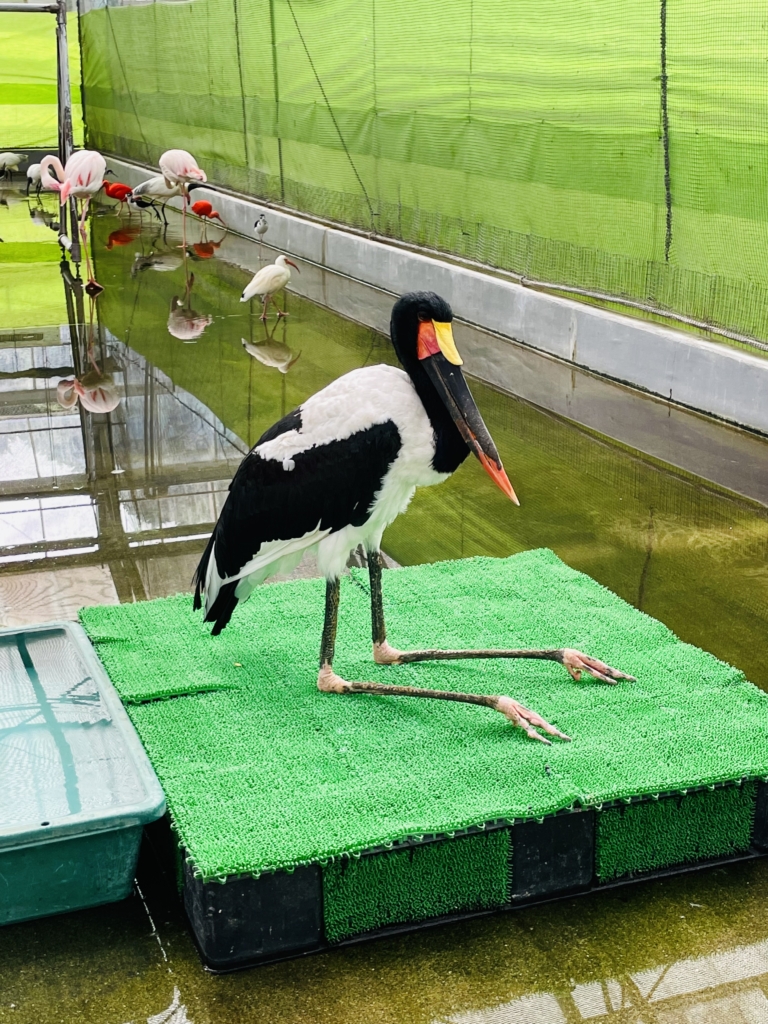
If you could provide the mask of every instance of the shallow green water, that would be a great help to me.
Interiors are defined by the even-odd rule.
[[[7,625],[73,614],[79,604],[150,597],[184,590],[240,455],[272,421],[347,369],[394,358],[386,338],[291,293],[288,317],[269,339],[254,312],[236,301],[249,274],[222,261],[233,242],[192,248],[184,267],[172,224],[167,245],[154,229],[138,235],[109,213],[93,220],[97,275],[106,289],[96,304],[91,334],[87,326],[71,351],[58,327],[68,319],[65,292],[54,262],[23,262],[24,249],[0,266],[3,281],[24,277],[24,288],[1,285],[0,396],[0,613]],[[768,1021],[768,869],[758,861],[438,929],[226,977],[211,977],[201,969],[168,879],[147,877],[146,908],[138,893],[120,905],[0,929],[0,1021],[142,1022],[170,1006],[175,985],[194,1023],[251,1021],[344,1024],[474,1021],[554,1024],[584,1020],[690,1022]],[[502,555],[544,545],[693,642],[740,667],[761,686],[767,687],[768,510],[479,383],[472,386],[522,503],[518,510],[503,498],[473,460],[441,487],[422,491],[385,536],[385,550],[402,564],[474,554]],[[58,380],[92,373],[94,362],[119,403],[108,416],[56,402]],[[23,247],[52,240],[21,200],[0,209],[0,235]],[[301,353],[286,374],[248,354],[241,340],[272,345],[257,354],[285,365]]]

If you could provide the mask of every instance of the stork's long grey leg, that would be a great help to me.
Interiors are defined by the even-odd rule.
[[[340,582],[338,578],[332,581],[327,580],[324,626],[321,644],[320,659],[321,672],[326,665],[329,669],[332,665],[336,640],[340,594]]]
[[[453,660],[479,658],[512,658],[550,660],[563,664],[574,679],[579,680],[583,671],[609,684],[614,684],[622,678],[633,682],[635,678],[598,660],[573,649],[524,649],[426,650],[400,651],[390,646],[386,638],[381,580],[382,570],[381,552],[377,551],[368,553],[370,583],[374,660],[379,664],[403,664],[431,660]]]
[[[500,712],[514,724],[524,730],[530,738],[550,743],[537,729],[567,741],[569,737],[544,720],[541,716],[508,697],[432,690],[415,687],[361,682],[348,682],[336,674],[332,667],[337,627],[340,588],[339,579],[327,582],[324,626],[321,644],[320,663],[317,685],[321,691],[340,694],[363,693],[378,695],[404,696],[447,700],[484,706]],[[379,551],[369,555],[369,566],[375,562],[378,569],[372,571],[372,594],[375,578],[378,595],[377,599],[372,598],[374,642],[379,634],[383,638],[382,643],[386,644],[381,591],[381,564]]]

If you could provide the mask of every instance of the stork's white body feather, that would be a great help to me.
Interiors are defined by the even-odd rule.
[[[285,472],[292,472],[294,456],[318,446],[346,439],[373,426],[391,421],[397,428],[401,441],[399,452],[385,474],[379,491],[375,494],[369,518],[360,526],[348,525],[337,531],[321,530],[319,518],[317,527],[300,537],[264,543],[256,554],[236,575],[221,580],[216,569],[215,547],[209,562],[205,584],[206,610],[211,607],[223,583],[240,580],[236,593],[239,600],[246,598],[256,586],[277,573],[291,571],[309,549],[316,549],[319,571],[328,578],[334,578],[343,571],[350,553],[360,544],[370,550],[378,550],[385,527],[407,508],[417,486],[428,486],[445,480],[449,474],[435,472],[431,465],[435,452],[434,430],[409,376],[402,369],[384,364],[355,370],[338,379],[307,400],[301,408],[301,428],[287,431],[257,446],[255,450],[263,459],[281,462]]]

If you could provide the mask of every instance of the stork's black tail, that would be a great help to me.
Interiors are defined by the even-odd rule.
[[[224,583],[221,587],[214,602],[206,614],[204,621],[214,623],[211,635],[218,635],[226,626],[230,620],[238,601],[235,592],[238,580],[228,583]],[[213,551],[215,531],[210,537],[194,575],[195,591],[194,595],[193,608],[198,611],[202,606],[202,593],[204,589],[210,559]]]
[[[199,610],[202,606],[201,594],[204,588],[207,571],[209,562],[213,548],[214,540],[214,532],[210,537],[194,575],[193,580],[195,587],[193,606],[194,610]]]

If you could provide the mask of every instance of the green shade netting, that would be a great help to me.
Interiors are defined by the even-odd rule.
[[[336,668],[342,676],[488,694],[505,693],[532,707],[574,739],[548,746],[529,740],[496,712],[456,703],[402,698],[321,694],[315,687],[325,588],[322,579],[276,584],[258,589],[219,638],[211,638],[187,595],[139,604],[83,609],[81,619],[125,702],[163,785],[178,836],[203,878],[278,869],[360,851],[403,838],[446,833],[483,823],[544,816],[563,808],[768,774],[768,698],[736,670],[678,639],[661,623],[644,615],[546,550],[534,550],[505,559],[479,558],[392,570],[383,575],[390,642],[401,647],[577,647],[637,676],[637,681],[612,687],[588,679],[576,684],[556,662],[491,660],[378,667],[371,662],[368,575],[359,569],[343,580]]]
[[[58,144],[58,112],[56,19],[51,13],[3,12],[0,16],[0,151],[24,148],[47,148],[56,153]],[[77,17],[71,12],[68,18],[69,65],[73,106],[72,113],[75,145],[83,145],[83,125],[80,98],[80,58]],[[24,163],[19,177],[24,180]]]
[[[273,0],[198,0],[191,4],[83,1],[81,19],[86,112],[92,145],[153,165],[167,147],[188,149],[216,183],[363,229],[553,282],[629,298],[763,338],[768,337],[768,295],[764,271],[768,198],[766,53],[768,30],[763,8],[752,0],[700,0],[695,4],[648,0]]]

